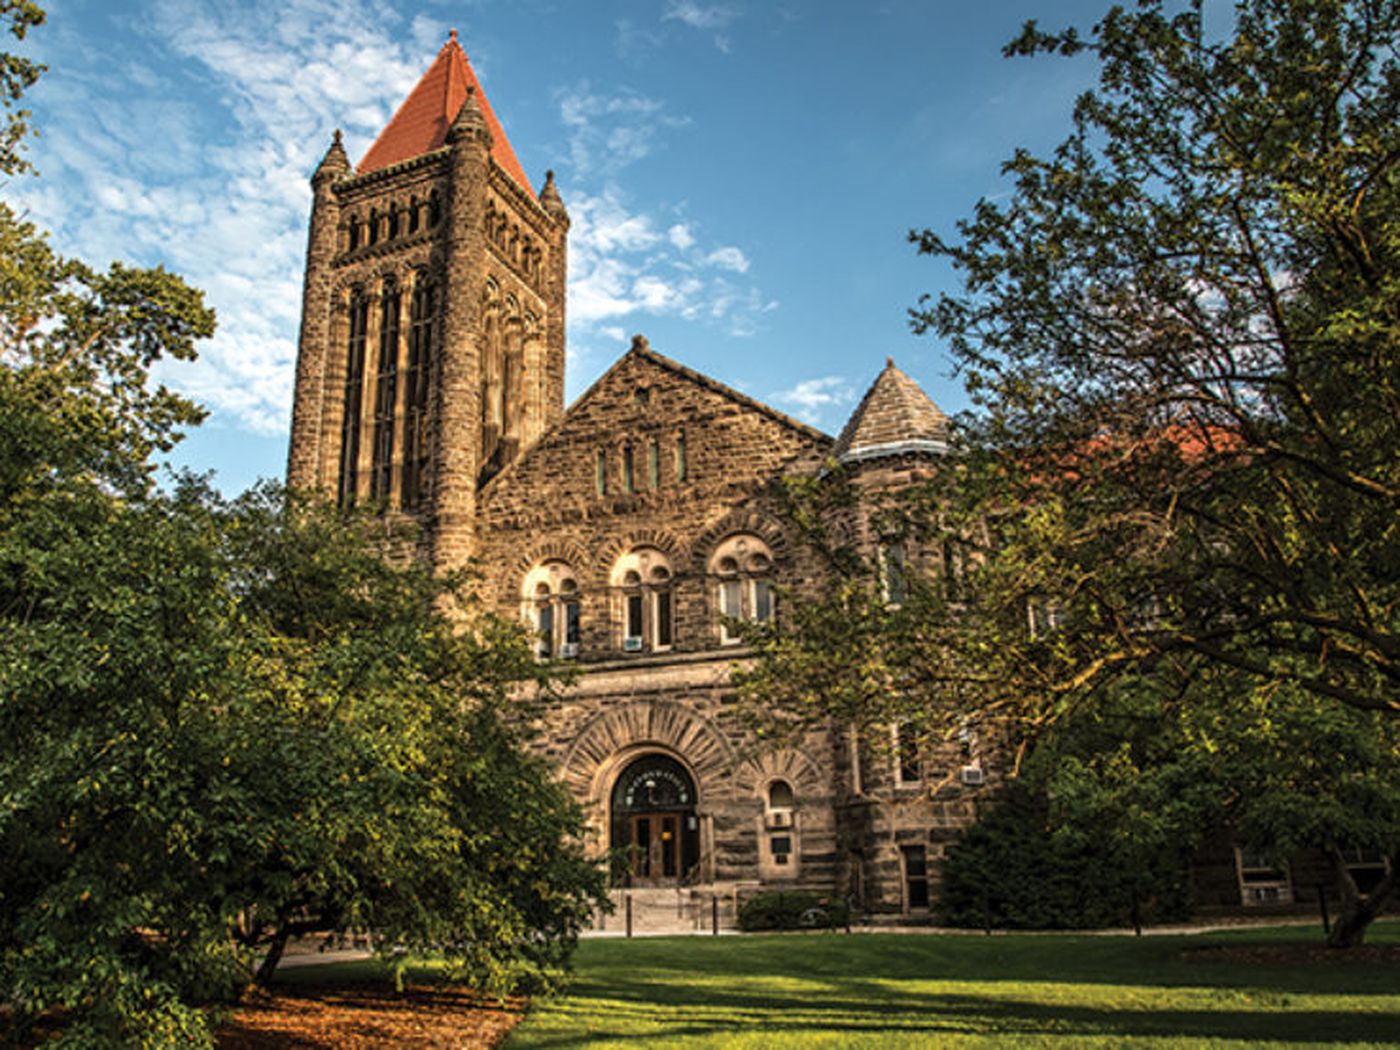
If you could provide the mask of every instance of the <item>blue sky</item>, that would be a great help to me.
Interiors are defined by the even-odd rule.
[[[920,294],[954,287],[955,276],[944,263],[917,257],[905,236],[912,226],[949,232],[980,198],[1005,192],[998,166],[1019,144],[1046,152],[1066,133],[1071,102],[1093,71],[1084,61],[1003,59],[999,50],[1026,19],[1088,27],[1106,5],[1102,0],[873,0],[853,3],[834,0],[419,0],[48,0],[49,21],[25,48],[52,67],[28,99],[42,132],[30,154],[42,174],[5,187],[66,251],[98,264],[117,258],[167,266],[207,291],[221,325],[196,364],[170,366],[161,378],[207,405],[212,418],[182,444],[176,462],[207,472],[229,493],[284,471],[311,172],[338,125],[357,160],[455,28],[533,184],[553,167],[571,215],[568,398],[577,397],[643,331],[656,349],[835,434],[889,355],[950,412],[967,404],[940,344],[910,333],[906,314]]]

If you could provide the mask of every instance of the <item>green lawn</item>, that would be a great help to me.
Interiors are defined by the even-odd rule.
[[[1400,1044],[1400,962],[1326,961],[1312,964],[1244,963],[1183,959],[1182,951],[1208,945],[1238,945],[1317,940],[1317,931],[1285,929],[1183,937],[945,936],[834,934],[584,941],[576,957],[577,976],[565,996],[538,1002],[507,1042],[507,1050],[566,1047],[688,1048],[1006,1046],[1391,1046]],[[1400,924],[1377,927],[1369,943],[1400,944]]]

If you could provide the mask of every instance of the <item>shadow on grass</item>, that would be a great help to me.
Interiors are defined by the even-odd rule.
[[[1178,1039],[1276,1041],[1292,1044],[1350,1042],[1400,1044],[1400,1014],[1302,1010],[1260,1010],[1120,1009],[997,1000],[975,996],[939,995],[881,1000],[877,1005],[855,998],[826,1001],[819,1006],[806,999],[715,997],[708,1004],[714,1012],[701,1015],[663,1000],[650,1009],[619,1010],[615,1003],[582,1004],[583,1012],[604,1018],[608,1029],[567,1023],[568,1033],[531,1036],[528,1027],[509,1046],[550,1047],[633,1041],[658,1043],[658,1026],[662,1026],[665,1040],[683,1036],[698,1037],[751,1031],[774,1035],[787,1032],[794,1043],[802,1033],[914,1035],[952,1034],[1124,1039],[1138,1037],[1170,1037]],[[555,1019],[568,1023],[577,1011],[564,1008]]]
[[[665,1043],[686,1038],[761,1035],[779,1046],[824,1034],[867,1043],[882,1036],[910,1045],[940,1035],[1084,1039],[1174,1038],[1299,1044],[1353,1042],[1400,1045],[1400,963],[1248,965],[1183,958],[1183,950],[1221,943],[1283,943],[1289,936],[1266,934],[1156,938],[1021,937],[967,938],[902,936],[758,937],[720,943],[698,941],[594,942],[580,948],[577,979],[564,998],[546,1003],[514,1034],[509,1047],[587,1046],[611,1042]]]

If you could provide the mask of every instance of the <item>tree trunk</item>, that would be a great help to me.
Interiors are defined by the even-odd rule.
[[[1339,848],[1333,846],[1328,849],[1341,899],[1341,909],[1327,940],[1329,947],[1344,949],[1362,945],[1367,928],[1379,914],[1393,891],[1397,869],[1400,865],[1400,855],[1391,856],[1389,871],[1369,894],[1361,894]]]
[[[266,954],[255,972],[254,981],[261,986],[269,983],[280,961],[291,933],[289,924],[283,921],[278,924],[277,931],[271,940]]]

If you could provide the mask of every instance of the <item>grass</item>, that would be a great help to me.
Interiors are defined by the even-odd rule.
[[[1220,945],[1243,947],[1318,941],[1313,931],[1278,929],[1176,937],[843,935],[830,934],[584,941],[577,950],[575,979],[564,996],[538,1002],[506,1041],[506,1050],[541,1048],[708,1048],[1000,1046],[1035,1047],[1393,1046],[1400,1043],[1400,962],[1332,959],[1296,963],[1231,961],[1182,957],[1189,949]],[[1400,923],[1375,927],[1367,943],[1400,945]]]

